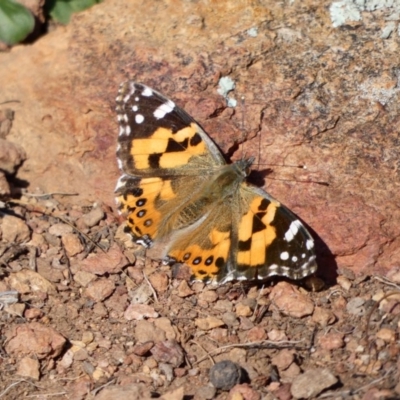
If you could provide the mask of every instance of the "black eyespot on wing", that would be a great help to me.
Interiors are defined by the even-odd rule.
[[[258,210],[263,211],[267,210],[268,207],[271,202],[268,200],[269,199],[263,198],[258,208]]]
[[[191,138],[189,144],[190,142],[190,146],[196,146],[202,142],[202,139],[199,133],[195,132],[197,133]]]
[[[238,244],[238,250],[241,251],[249,251],[251,249],[252,239],[251,237],[245,241],[239,241]]]
[[[266,229],[266,225],[262,222],[262,219],[265,215],[265,213],[258,213],[253,216],[253,220],[252,231],[254,233],[265,230]]]
[[[150,167],[156,169],[160,167],[160,160],[162,156],[162,154],[160,153],[149,154],[149,163]]]
[[[187,149],[189,140],[188,138],[184,139],[182,142],[178,142],[170,138],[168,141],[167,147],[165,151],[166,153],[171,152],[179,152],[184,151]]]

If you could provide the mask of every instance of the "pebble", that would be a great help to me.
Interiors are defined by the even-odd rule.
[[[305,398],[306,399],[312,398],[316,396],[324,390],[332,386],[338,382],[338,379],[327,369],[311,369],[299,375],[293,380],[291,388],[291,393],[294,398],[299,399]]]
[[[211,367],[209,375],[211,382],[215,388],[226,391],[231,389],[234,386],[239,383],[243,375],[241,367],[237,364],[229,360],[225,360],[217,363]]]

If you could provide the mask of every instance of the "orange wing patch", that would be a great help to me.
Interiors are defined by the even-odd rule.
[[[159,168],[175,168],[187,165],[191,157],[204,154],[207,152],[205,144],[198,132],[199,128],[196,123],[191,123],[190,125],[174,133],[171,129],[160,127],[152,135],[147,138],[138,138],[133,141],[131,146],[130,153],[134,161],[135,168],[142,170],[156,167]]]
[[[270,201],[258,195],[252,199],[247,213],[243,215],[239,223],[238,229],[239,237],[237,259],[237,264],[252,267],[258,267],[266,263],[267,256],[266,249],[272,243],[276,237],[276,229],[271,224],[275,217],[276,212],[280,205],[277,201]]]
[[[179,241],[174,245],[172,250],[169,252],[169,256],[180,262],[184,263],[190,267],[196,280],[209,281],[215,280],[221,269],[227,262],[228,257],[231,244],[230,231],[222,232],[214,229],[209,233],[207,243],[193,244],[186,245],[186,241]],[[195,242],[196,240],[191,239],[191,242]]]
[[[171,185],[171,181],[155,177],[153,178],[142,178],[134,188],[124,194],[117,197],[120,207],[120,212],[127,216],[127,223],[133,233],[138,237],[148,235],[152,240],[157,237],[157,232],[163,216],[155,207],[157,201],[169,201],[176,197]]]

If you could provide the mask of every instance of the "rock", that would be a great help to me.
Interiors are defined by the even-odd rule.
[[[84,250],[84,247],[79,238],[77,234],[71,233],[69,233],[63,236],[62,237],[62,242],[69,257],[70,256],[74,256],[80,253]]]
[[[243,376],[243,372],[241,367],[237,364],[229,360],[225,360],[217,363],[211,367],[209,375],[211,382],[215,388],[223,390],[230,390],[234,386],[240,382]]]
[[[89,284],[85,291],[85,295],[89,297],[96,302],[100,302],[107,298],[113,293],[115,289],[115,285],[113,281],[109,279],[103,278],[93,282]]]
[[[183,363],[184,359],[184,354],[183,350],[179,344],[174,340],[167,340],[155,344],[155,345],[151,350],[153,357],[159,362],[163,362],[171,364],[175,367],[179,367]]]
[[[65,223],[57,223],[50,226],[50,227],[48,231],[49,234],[59,237],[61,237],[67,234],[73,233],[74,231],[73,227]]]
[[[105,255],[101,250],[97,253],[92,253],[85,259],[81,263],[81,270],[92,273],[98,275],[103,275],[107,273],[117,273],[121,271],[124,266],[128,265],[128,261],[117,244],[114,244]]]
[[[338,379],[327,369],[311,369],[296,377],[293,381],[291,388],[291,393],[295,399],[299,399],[303,398],[308,399],[316,396],[324,390],[332,386],[338,382]]]
[[[26,224],[23,219],[8,214],[4,214],[0,220],[0,228],[2,233],[2,237],[4,241],[11,243],[20,243],[27,242],[30,238],[31,233],[29,228]]]
[[[31,270],[25,269],[9,275],[8,282],[10,287],[21,293],[43,292],[46,293],[55,293],[56,291],[54,285],[44,278],[39,274]]]
[[[7,341],[5,348],[6,352],[10,354],[32,356],[41,359],[48,357],[55,358],[61,353],[67,340],[54,329],[36,322],[32,322],[23,325],[17,326],[6,333]]]
[[[153,307],[145,304],[130,304],[124,313],[124,318],[128,320],[128,321],[135,320],[141,320],[145,318],[157,318],[159,315],[154,309]]]
[[[199,318],[195,320],[195,325],[199,328],[206,331],[219,327],[224,325],[224,323],[221,319],[211,316],[204,318]]]
[[[29,357],[25,357],[20,360],[16,373],[17,375],[22,376],[26,378],[30,378],[35,380],[39,380],[40,374],[40,364],[38,360]]]
[[[122,386],[109,386],[104,388],[95,398],[97,400],[119,400],[134,399],[149,400],[152,398],[151,391],[145,384],[140,383],[138,384],[133,384]]]
[[[101,207],[98,206],[93,208],[90,212],[84,215],[83,215],[82,219],[84,224],[88,227],[92,227],[96,225],[103,219],[105,215],[103,209],[102,211]]]
[[[281,312],[287,315],[297,318],[301,318],[308,315],[311,315],[314,309],[314,304],[310,298],[300,292],[299,289],[288,283],[282,281],[277,284],[271,291],[270,298],[273,303],[279,310]]]
[[[17,168],[26,158],[26,154],[22,147],[16,144],[4,139],[0,138],[0,170],[2,170],[9,174],[14,174]]]

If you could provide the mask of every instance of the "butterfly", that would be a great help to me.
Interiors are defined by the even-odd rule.
[[[244,159],[228,164],[214,142],[195,120],[171,100],[143,84],[128,81],[121,84],[116,101],[116,109],[119,128],[117,159],[122,175],[119,179],[115,191],[118,209],[127,219],[125,230],[137,242],[148,248],[155,247],[164,264],[183,263],[190,267],[193,279],[209,283],[222,283],[232,280],[244,280],[263,279],[274,276],[282,276],[294,279],[302,279],[314,273],[317,268],[313,239],[307,229],[293,213],[264,191],[246,181],[255,157]]]

